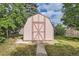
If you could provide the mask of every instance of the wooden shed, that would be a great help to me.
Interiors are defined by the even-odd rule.
[[[24,27],[23,38],[23,40],[27,41],[28,40],[32,40],[30,41],[35,40],[45,41],[54,40],[54,29],[52,25],[52,23],[51,23],[49,18],[41,14],[37,14],[35,15],[34,15],[28,18],[26,23]]]
[[[69,26],[66,30],[65,36],[70,37],[79,37],[79,31],[77,30],[75,29],[77,28],[70,27]]]

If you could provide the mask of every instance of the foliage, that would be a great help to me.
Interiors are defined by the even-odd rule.
[[[61,24],[57,24],[55,28],[55,35],[64,35],[65,31],[65,27]]]
[[[64,4],[64,9],[63,7],[64,15],[62,19],[62,20],[66,26],[67,25],[69,27],[76,27],[74,28],[79,29],[79,4],[71,3],[68,3]]]
[[[8,38],[10,35],[18,33],[19,29],[24,26],[25,22],[26,22],[28,17],[36,13],[37,13],[36,6],[37,5],[30,3],[32,4],[29,3],[25,4],[19,3],[21,4],[15,4],[10,3],[6,4],[0,4],[0,35]]]
[[[0,43],[3,43],[6,38],[4,37],[0,37]]]

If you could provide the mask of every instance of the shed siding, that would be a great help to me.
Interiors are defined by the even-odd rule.
[[[45,40],[53,40],[54,38],[54,29],[51,23],[50,24],[50,20],[46,17],[42,15],[38,14],[36,15],[35,15],[27,19],[27,21],[24,27],[24,39],[22,40],[32,40],[32,29],[33,31],[32,26],[32,20],[37,21],[38,21],[38,17],[39,15],[39,19],[40,23],[42,20],[43,22],[45,18],[46,23],[45,24],[46,28],[45,30],[46,32],[45,33],[46,37],[45,35]],[[41,30],[42,30],[42,29],[41,28]]]
[[[31,22],[32,18],[29,18],[27,22],[24,27],[24,40],[32,40],[32,27],[31,29],[32,26],[32,22],[31,24],[32,20]]]

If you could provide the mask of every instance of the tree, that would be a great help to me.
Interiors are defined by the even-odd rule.
[[[61,24],[57,24],[55,28],[55,35],[64,35],[65,33],[65,27]]]
[[[36,6],[37,5],[33,4],[28,3],[26,4],[0,4],[0,35],[3,36],[9,37],[9,33],[10,35],[13,31],[13,33],[17,31],[24,25],[27,20],[28,17],[36,13],[37,13]]]
[[[69,4],[64,4],[63,10],[64,12],[64,14],[62,19],[63,23],[69,27],[76,27],[74,28],[79,29],[79,4],[71,3],[67,3]]]

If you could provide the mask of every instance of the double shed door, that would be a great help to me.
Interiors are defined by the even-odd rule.
[[[35,21],[32,17],[32,40],[45,40],[45,35],[46,37],[45,30],[46,30],[45,27],[46,23],[45,25],[45,18],[41,19],[40,20],[38,15],[38,19],[37,17]]]

